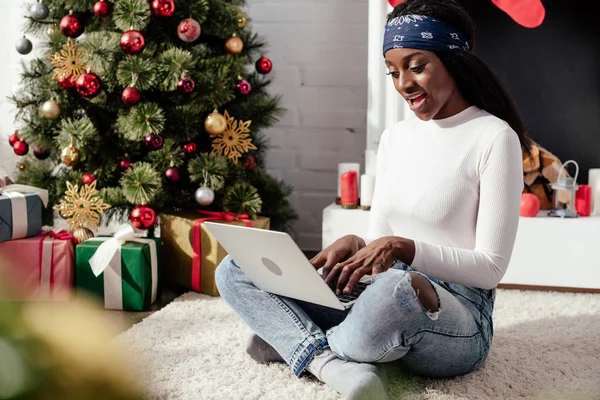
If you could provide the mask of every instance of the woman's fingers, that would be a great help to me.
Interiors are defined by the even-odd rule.
[[[351,275],[358,269],[362,266],[362,262],[360,260],[356,260],[343,266],[341,269],[340,275],[337,282],[336,287],[336,293],[338,294],[342,292],[346,286]]]
[[[346,294],[350,293],[363,276],[369,272],[369,270],[367,266],[362,266],[362,267],[355,269],[351,275],[348,281],[343,290],[343,293]]]

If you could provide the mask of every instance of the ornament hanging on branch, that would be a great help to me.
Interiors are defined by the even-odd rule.
[[[30,8],[30,14],[33,19],[40,21],[46,19],[49,15],[49,10],[47,6],[39,0],[37,2],[33,4]]]
[[[145,39],[141,32],[134,30],[130,30],[123,33],[120,39],[120,45],[122,49],[126,54],[131,55],[135,55],[140,53],[144,50],[145,46]]]
[[[24,36],[21,38],[19,38],[15,44],[15,48],[17,52],[23,55],[29,54],[32,50],[32,42]]]
[[[68,75],[70,76],[62,77],[58,77],[57,80],[58,84],[64,89],[69,90],[76,86],[75,85],[75,80],[72,75]]]
[[[65,80],[68,76],[73,83],[78,77],[86,72],[86,66],[83,60],[83,53],[73,41],[71,38],[68,38],[66,43],[61,50],[49,56],[51,63],[55,68],[52,75],[53,79]]]
[[[66,181],[67,189],[64,196],[56,206],[52,207],[64,218],[69,225],[69,230],[75,238],[75,243],[78,244],[94,236],[93,230],[97,230],[100,220],[100,215],[111,206],[103,201],[96,188],[96,182],[94,181],[90,184],[86,184],[82,185],[80,190],[79,185]]]
[[[214,191],[208,186],[209,178],[209,172],[205,169],[201,172],[203,172],[203,182],[201,186],[196,190],[194,196],[197,203],[202,206],[208,206],[212,204],[214,200],[215,196]]]
[[[272,61],[268,58],[264,56],[262,56],[256,61],[255,65],[257,72],[261,74],[267,74],[271,72],[272,68]]]
[[[77,166],[79,162],[81,157],[81,151],[71,143],[70,145],[64,148],[61,152],[61,161],[67,166],[72,167]]]
[[[185,144],[184,143],[183,148],[186,154],[192,154],[196,152],[197,148],[196,144],[193,142],[189,142]]]
[[[164,141],[162,136],[158,134],[154,133],[145,137],[144,141],[147,148],[151,150],[156,150],[160,149],[163,145]]]
[[[9,143],[12,148],[16,142],[20,140],[19,136],[18,135],[18,131],[15,131],[14,133],[9,136]]]
[[[156,223],[157,217],[156,213],[153,208],[147,205],[139,205],[134,207],[130,214],[130,221],[136,229],[145,230],[151,228]]]
[[[247,170],[252,171],[256,169],[257,165],[255,156],[249,154],[245,162],[244,160],[243,166],[247,169]]]
[[[19,140],[14,143],[13,148],[14,151],[16,155],[20,156],[24,156],[28,153],[29,149],[29,148],[28,144],[24,141],[23,140]]]
[[[88,98],[92,98],[97,95],[100,91],[101,87],[100,79],[96,75],[92,73],[86,72],[78,77],[76,81],[76,89],[79,94],[84,97]]]
[[[153,14],[159,17],[168,17],[172,16],[175,10],[175,4],[173,0],[152,0],[151,6]]]
[[[242,29],[246,26],[247,22],[247,18],[244,14],[240,12],[237,16],[237,24],[238,28]]]
[[[82,183],[85,185],[89,185],[95,182],[96,181],[96,177],[91,173],[87,172],[83,174],[82,179]]]
[[[84,26],[82,22],[81,22],[79,18],[73,15],[73,11],[71,10],[68,15],[64,16],[61,20],[59,25],[62,33],[66,36],[70,38],[76,38],[80,36],[84,30]]]
[[[58,118],[61,114],[61,109],[60,105],[56,100],[52,99],[43,103],[42,107],[41,108],[41,114],[46,118],[51,119],[53,120]]]
[[[195,20],[191,18],[188,18],[181,21],[178,26],[177,30],[177,34],[180,39],[185,42],[192,42],[198,39],[201,33],[201,27],[199,23]]]
[[[165,177],[170,180],[170,181],[175,182],[179,181],[181,176],[180,173],[180,169],[177,167],[172,166],[165,171]]]
[[[233,54],[239,54],[243,51],[244,44],[241,38],[234,34],[232,37],[228,38],[225,42],[225,48],[228,53]]]
[[[139,90],[132,86],[124,89],[122,93],[122,100],[126,105],[131,106],[137,105],[141,98],[141,94]]]
[[[224,116],[227,121],[227,128],[222,134],[218,135],[214,138],[212,143],[213,153],[219,154],[229,158],[234,164],[238,164],[238,160],[243,154],[247,153],[251,150],[257,150],[256,146],[252,142],[252,140],[249,134],[249,127],[252,121],[237,121],[234,117],[230,117],[227,110]]]
[[[195,87],[195,83],[193,79],[189,77],[183,77],[185,78],[180,79],[177,85],[177,90],[183,93],[189,93],[193,92]]]
[[[217,135],[223,133],[227,128],[227,121],[224,116],[217,111],[217,109],[213,109],[215,110],[205,119],[204,124],[205,130],[211,135]]]
[[[132,166],[132,162],[128,160],[124,159],[125,160],[121,160],[119,165],[121,170],[124,171],[125,171],[131,167]]]
[[[238,81],[239,81],[236,86],[236,87],[238,94],[243,95],[249,95],[252,89],[251,83],[239,76],[238,77]]]
[[[38,146],[37,145],[34,149],[34,156],[39,160],[44,160],[48,158],[50,154],[48,151]]]
[[[108,15],[110,10],[110,8],[108,2],[104,0],[100,0],[95,3],[94,8],[94,12],[96,16],[100,17],[104,17]]]

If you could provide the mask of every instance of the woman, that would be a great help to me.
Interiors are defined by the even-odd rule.
[[[363,275],[372,274],[372,283],[360,296],[348,313],[268,294],[257,289],[229,257],[217,269],[217,281],[222,297],[256,333],[249,342],[248,352],[258,361],[285,360],[297,376],[306,370],[348,398],[386,398],[385,375],[380,367],[383,363],[399,361],[415,373],[431,377],[448,377],[469,373],[482,365],[488,354],[493,332],[492,314],[496,287],[504,274],[511,256],[519,218],[520,196],[523,188],[522,154],[528,154],[531,143],[514,104],[496,76],[472,51],[474,47],[474,26],[466,11],[452,0],[407,0],[390,13],[384,37],[383,51],[387,67],[397,90],[417,117],[399,122],[384,131],[379,148],[376,183],[367,238],[346,235],[317,255],[311,262],[317,269],[322,267],[325,280],[339,291],[349,292]]]

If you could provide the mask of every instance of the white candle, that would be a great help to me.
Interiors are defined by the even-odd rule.
[[[377,155],[376,150],[366,150],[365,153],[365,174],[367,175],[371,175],[375,176],[376,174],[377,160]]]
[[[361,175],[360,188],[360,203],[361,207],[370,207],[372,203],[373,196],[375,184],[375,175],[370,175],[365,174]]]
[[[589,169],[588,178],[588,183],[591,188],[592,196],[591,215],[600,215],[600,168],[593,168]]]
[[[358,163],[339,163],[338,166],[337,192],[337,197],[340,198],[341,196],[341,175],[346,172],[351,171],[356,171],[357,176],[360,176],[360,164]]]

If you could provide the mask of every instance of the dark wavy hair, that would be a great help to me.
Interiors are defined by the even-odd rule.
[[[455,81],[458,89],[468,103],[474,105],[507,122],[518,135],[522,150],[527,157],[532,157],[531,148],[533,143],[528,135],[526,127],[515,104],[506,88],[500,79],[483,60],[473,53],[475,49],[475,29],[473,21],[467,11],[454,0],[406,0],[394,8],[388,16],[388,21],[393,18],[405,15],[421,15],[433,17],[445,22],[461,33],[469,43],[471,51],[436,51],[435,53],[440,59]]]

